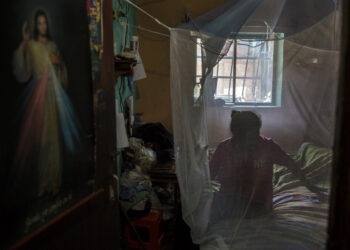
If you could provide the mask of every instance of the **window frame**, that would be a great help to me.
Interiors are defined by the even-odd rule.
[[[238,33],[233,43],[232,43],[234,47],[232,56],[224,57],[220,60],[227,59],[232,60],[231,67],[230,76],[219,76],[219,63],[216,68],[217,71],[216,76],[212,78],[229,79],[233,81],[230,85],[233,89],[233,94],[228,97],[231,97],[231,102],[229,102],[225,99],[224,107],[268,107],[281,107],[282,92],[283,70],[283,60],[284,38],[284,33],[276,33],[268,34],[264,33],[246,32]],[[239,102],[235,101],[236,81],[238,79],[248,79],[251,77],[236,77],[236,65],[237,59],[246,59],[250,57],[237,57],[237,43],[236,41],[241,39],[258,40],[256,41],[266,40],[266,36],[270,36],[268,40],[274,41],[273,62],[272,94],[271,98],[272,98],[271,102]],[[198,55],[198,43],[196,47],[195,58],[195,80],[197,83],[197,78],[201,78],[201,75],[197,75],[197,63],[198,59],[201,59],[201,55]],[[252,79],[257,79],[257,77],[253,77]],[[197,39],[201,39],[198,36]],[[214,74],[211,72],[211,76]]]

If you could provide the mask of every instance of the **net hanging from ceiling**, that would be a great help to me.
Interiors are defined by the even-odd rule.
[[[177,172],[181,194],[183,218],[190,227],[193,241],[205,249],[324,249],[327,236],[328,198],[329,191],[335,122],[336,99],[340,55],[341,5],[340,1],[324,0],[236,0],[227,2],[202,16],[176,28],[171,29],[171,93],[173,128],[175,141]]]

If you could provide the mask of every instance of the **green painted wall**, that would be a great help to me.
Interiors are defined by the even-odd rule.
[[[135,8],[131,6],[122,0],[113,0],[113,7],[114,11],[122,15],[117,18],[114,17],[113,24],[114,49],[117,54],[121,52],[124,46],[128,46],[130,42],[132,36],[135,35],[135,27],[134,29],[135,21]],[[123,76],[118,78],[118,81],[115,88],[115,93],[118,103],[119,113],[124,111],[125,100],[130,96],[134,95],[135,89],[135,84],[130,77]],[[124,25],[121,23],[127,23],[130,25]]]
[[[115,55],[119,53],[123,50],[124,46],[128,46],[133,35],[135,35],[135,8],[131,6],[122,0],[113,0],[113,9],[115,13],[118,17],[113,20],[114,51]],[[119,112],[125,112],[125,103],[127,99],[132,95],[134,100],[133,102],[135,111],[135,95],[136,89],[135,82],[133,81],[131,76],[119,76],[115,86],[115,91],[116,101],[118,108]],[[123,164],[121,154],[118,154],[117,161],[117,172],[119,177],[121,176],[122,168]],[[126,23],[130,25],[124,25],[121,23]],[[119,153],[122,150],[118,149]]]

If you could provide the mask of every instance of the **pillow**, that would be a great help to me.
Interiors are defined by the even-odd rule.
[[[290,156],[302,170],[307,180],[316,186],[329,189],[330,187],[330,183],[331,171],[333,155],[332,149],[328,148],[322,147],[317,146],[310,143],[303,143],[297,153]],[[274,165],[274,185],[278,187],[287,183],[298,181],[297,177],[291,173],[289,169],[284,166]]]

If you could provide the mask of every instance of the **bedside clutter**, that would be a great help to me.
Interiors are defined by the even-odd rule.
[[[120,180],[120,203],[128,222],[124,224],[124,234],[125,246],[132,248],[142,248],[142,243],[148,249],[159,249],[160,247],[162,238],[168,239],[165,244],[172,242],[175,225],[178,212],[177,211],[181,209],[179,201],[179,192],[175,170],[175,165],[173,149],[173,136],[159,123],[141,123],[135,126],[129,141],[129,147],[125,148],[122,153],[123,158],[122,173]]]

